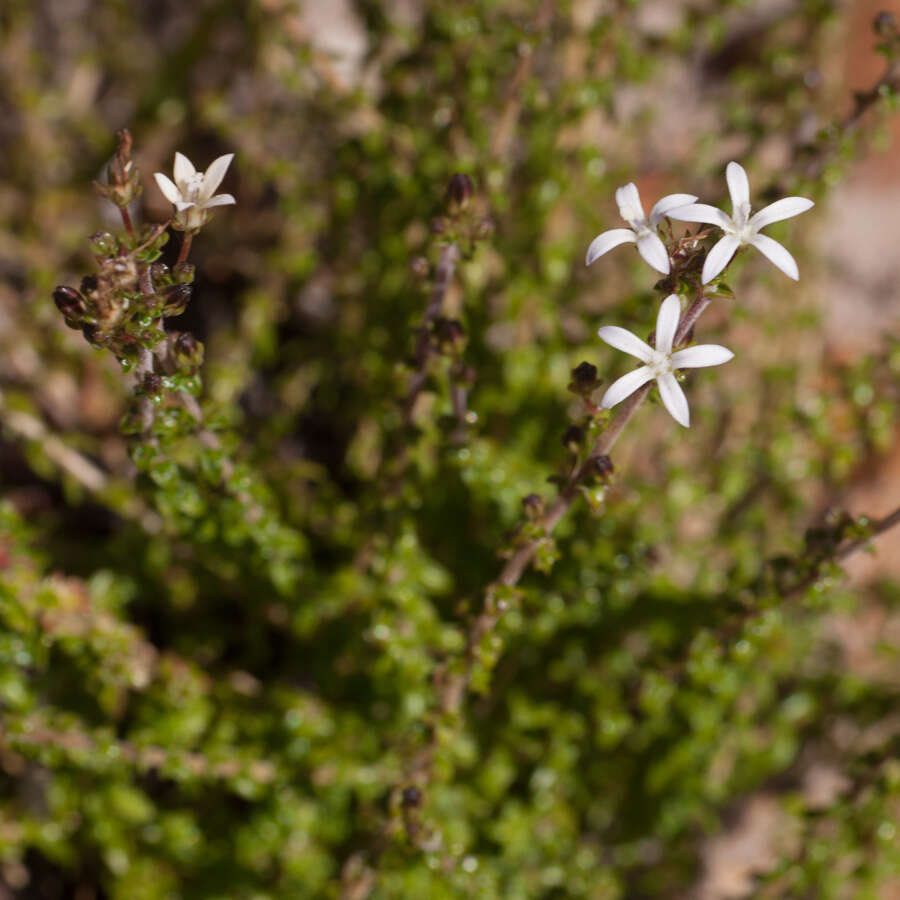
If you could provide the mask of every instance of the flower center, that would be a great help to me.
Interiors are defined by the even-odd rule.
[[[184,186],[183,195],[185,200],[191,202],[196,202],[203,184],[204,176],[199,172],[192,175],[185,181]]]
[[[623,220],[629,224],[631,228],[640,234],[643,232],[649,231],[647,222],[643,214],[642,210],[632,206],[624,206],[620,208],[620,214]]]
[[[650,358],[647,364],[656,379],[672,372],[673,368],[671,354],[654,349]]]
[[[751,207],[749,201],[744,201],[735,209],[733,219],[738,233],[742,235],[747,234],[749,220],[751,212]]]

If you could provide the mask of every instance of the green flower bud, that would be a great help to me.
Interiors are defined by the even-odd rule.
[[[165,318],[180,315],[184,312],[192,294],[192,287],[188,284],[177,284],[163,291],[164,301],[162,314]]]
[[[202,364],[204,356],[204,345],[189,333],[181,333],[174,336],[171,342],[172,354],[177,366],[181,370],[193,371],[199,368]]]

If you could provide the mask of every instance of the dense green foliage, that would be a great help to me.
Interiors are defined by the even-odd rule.
[[[506,0],[351,4],[359,56],[331,59],[316,37],[316,16],[290,0],[123,3],[8,0],[0,11],[0,385],[0,897],[138,900],[252,898],[625,898],[682,896],[699,877],[704,846],[746,797],[763,788],[778,794],[786,837],[760,877],[758,897],[874,897],[897,872],[896,681],[848,669],[828,627],[834,613],[898,603],[895,586],[845,590],[834,560],[867,522],[825,513],[895,441],[900,388],[900,343],[848,364],[828,358],[817,322],[813,214],[772,228],[798,255],[804,278],[797,287],[757,255],[740,256],[696,334],[737,350],[730,366],[688,377],[694,425],[681,430],[654,401],[640,410],[614,451],[615,476],[599,473],[550,538],[534,522],[607,418],[591,416],[568,384],[584,359],[606,384],[628,365],[594,337],[601,320],[649,333],[659,304],[653,275],[629,246],[585,270],[584,251],[598,230],[618,226],[613,190],[634,178],[654,197],[675,189],[723,201],[725,162],[740,158],[761,201],[796,192],[821,201],[872,132],[841,127],[848,91],[820,67],[842,32],[830,0],[801,0],[754,19],[748,2],[672,4],[676,18],[663,32],[646,24],[641,2],[536,4]],[[237,155],[224,186],[238,198],[195,237],[190,271],[176,266],[180,234],[143,247],[138,265],[156,264],[156,306],[105,331],[67,329],[50,295],[135,249],[110,202],[91,192],[123,126],[131,129],[143,188],[141,222],[163,222],[170,211],[150,178],[181,149],[200,166],[229,151]],[[458,709],[437,710],[441,679],[467,665],[466,634],[507,554],[533,537],[541,548],[519,585],[486,596],[504,610],[475,655],[470,688]],[[418,330],[449,245],[461,251],[428,349],[417,359]],[[173,370],[134,389],[135,347],[171,341]],[[821,762],[846,779],[823,808],[803,792],[805,772]],[[678,78],[692,79],[697,118],[677,128]],[[444,189],[458,171],[476,185],[464,209]],[[165,290],[192,281],[188,307],[163,310]],[[864,116],[873,125],[894,103],[888,88]],[[143,303],[135,269],[115,290]],[[428,375],[413,406],[403,406],[417,369]],[[434,750],[424,775],[410,768],[426,746]],[[205,426],[177,399],[197,395]]]

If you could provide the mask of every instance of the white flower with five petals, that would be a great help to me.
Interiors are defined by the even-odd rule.
[[[662,401],[668,411],[679,424],[688,427],[690,423],[689,407],[685,395],[674,374],[677,369],[705,367],[723,364],[733,358],[734,354],[724,346],[711,344],[690,347],[672,352],[681,312],[679,296],[671,294],[662,302],[657,319],[655,337],[655,349],[626,329],[616,326],[604,326],[597,331],[600,338],[608,344],[641,360],[644,365],[613,382],[600,401],[603,408],[612,408],[651,380],[656,380]]]
[[[665,245],[656,232],[659,222],[672,210],[696,202],[697,196],[687,194],[674,194],[663,197],[653,206],[648,219],[645,215],[636,184],[630,183],[616,190],[616,199],[622,219],[628,223],[629,228],[613,229],[602,233],[591,242],[586,255],[586,266],[613,248],[627,242],[635,243],[640,254],[649,265],[664,275],[668,275],[670,271],[670,261]]]
[[[176,151],[174,163],[174,182],[162,173],[155,173],[154,177],[160,190],[176,208],[176,215],[172,225],[177,229],[189,232],[196,231],[206,223],[209,209],[219,206],[236,204],[235,198],[229,194],[214,195],[215,191],[221,183],[235,154],[227,154],[219,157],[210,164],[205,173],[197,172],[194,166],[187,157]]]
[[[712,205],[695,203],[669,212],[670,217],[679,221],[707,223],[720,227],[725,233],[707,254],[701,277],[704,284],[708,283],[725,269],[739,247],[746,245],[754,246],[777,267],[792,279],[799,280],[799,271],[795,260],[786,248],[772,238],[759,233],[761,229],[773,223],[793,217],[806,211],[814,205],[813,201],[800,197],[788,197],[773,203],[751,216],[748,178],[742,165],[731,161],[726,168],[726,177],[733,207],[732,217]]]

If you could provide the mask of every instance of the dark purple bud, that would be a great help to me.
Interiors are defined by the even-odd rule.
[[[70,286],[57,286],[53,293],[53,298],[57,307],[72,327],[78,328],[80,320],[86,312],[86,303],[80,292]]]
[[[523,498],[522,503],[524,513],[527,518],[531,520],[537,519],[544,513],[545,507],[545,503],[544,498],[537,494],[532,493]]]
[[[97,291],[98,287],[98,280],[96,276],[92,275],[84,276],[80,285],[81,294],[90,295]]]
[[[597,377],[597,367],[585,361],[571,371],[572,382],[568,386],[569,391],[583,397],[587,397],[595,390],[599,383]]]
[[[143,392],[149,395],[158,395],[162,389],[162,379],[158,374],[150,372],[144,375],[141,385]]]
[[[591,466],[594,474],[603,480],[608,480],[614,472],[614,466],[611,459],[608,455],[599,455],[591,459]]]
[[[458,354],[464,349],[466,342],[466,333],[464,328],[458,320],[440,317],[434,323],[434,333],[436,341],[441,352],[447,354]]]
[[[415,807],[419,806],[422,801],[422,793],[420,789],[414,786],[410,786],[403,789],[401,797],[402,805],[407,808]]]
[[[445,199],[449,214],[454,215],[462,211],[467,207],[474,192],[474,187],[470,177],[466,174],[456,173],[451,178],[446,190]]]
[[[100,348],[104,346],[105,336],[98,326],[90,324],[84,324],[81,329],[84,337],[93,347]]]
[[[572,452],[577,453],[581,446],[584,439],[584,433],[583,429],[575,425],[571,425],[566,429],[562,439],[563,446]]]

